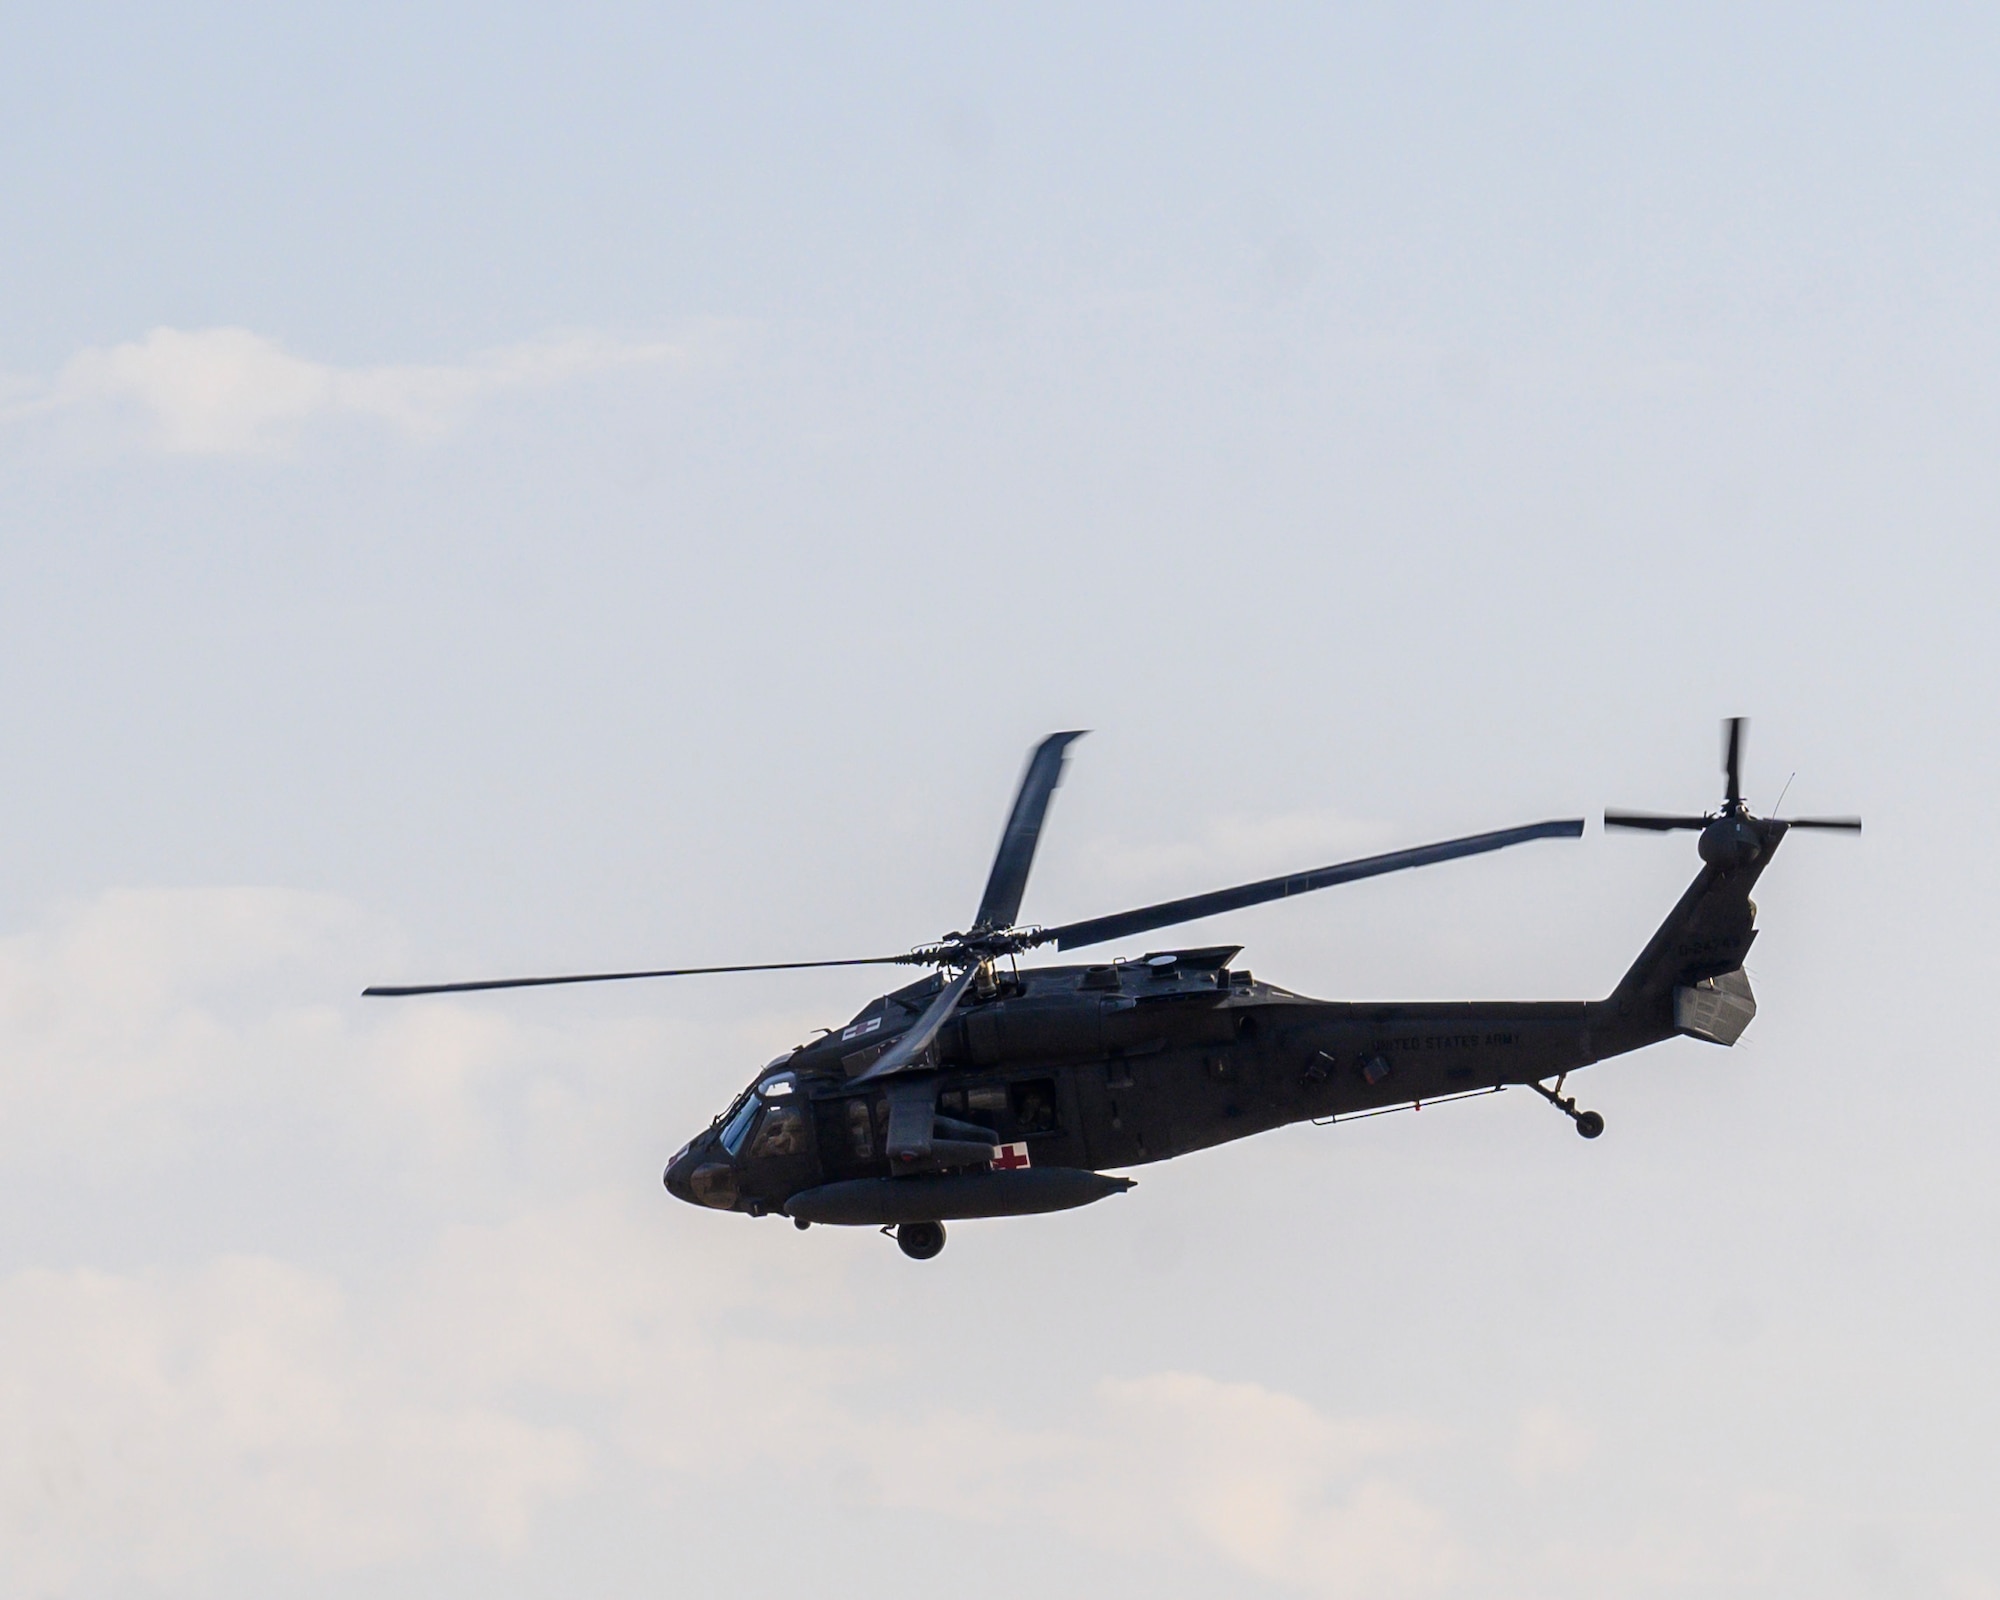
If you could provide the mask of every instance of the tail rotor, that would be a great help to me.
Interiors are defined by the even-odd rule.
[[[1699,831],[1703,858],[1719,866],[1737,865],[1754,859],[1791,828],[1859,832],[1862,825],[1858,816],[1757,819],[1750,811],[1742,790],[1742,770],[1748,719],[1740,716],[1726,719],[1722,726],[1721,766],[1725,780],[1725,794],[1719,811],[1697,815],[1656,813],[1608,809],[1604,814],[1604,826],[1650,831]]]

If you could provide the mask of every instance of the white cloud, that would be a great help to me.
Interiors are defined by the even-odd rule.
[[[470,1062],[491,1075],[517,1063],[534,1038],[466,1008],[358,1011],[350,1002],[370,953],[393,946],[389,932],[334,896],[237,887],[199,890],[119,890],[61,909],[46,926],[0,941],[0,1120],[40,1130],[38,1143],[13,1158],[62,1164],[77,1172],[146,1171],[186,1159],[234,1115],[272,1106],[341,1127],[379,1116],[405,1138],[421,1137],[446,1156],[479,1128],[468,1097]]]
[[[60,907],[39,926],[0,940],[0,1126],[35,1128],[38,1138],[9,1147],[0,1176],[58,1172],[79,1182],[187,1169],[250,1118],[398,1170],[401,1180],[422,1189],[518,1195],[526,1175],[513,1160],[532,1104],[534,1155],[548,1161],[602,1162],[607,1144],[664,1158],[689,1129],[632,1130],[627,1090],[657,1085],[663,1054],[702,1064],[740,1062],[745,1075],[766,1053],[770,1031],[754,1016],[700,1030],[654,1018],[546,1023],[473,1002],[390,1003],[359,998],[362,985],[408,967],[396,932],[338,897],[277,888],[121,889]],[[738,1086],[726,1066],[715,1096]],[[714,1109],[699,1097],[694,1115]]]
[[[245,1552],[280,1552],[319,1570],[362,1567],[436,1544],[519,1545],[535,1504],[581,1484],[586,1450],[573,1429],[527,1421],[483,1400],[421,1386],[401,1359],[398,1338],[370,1337],[336,1284],[270,1259],[222,1259],[186,1276],[31,1270],[0,1283],[0,1575],[9,1594],[53,1594],[131,1572],[153,1578],[189,1573]]]
[[[683,1233],[672,1244],[631,1199],[597,1194],[491,1226],[450,1230],[392,1297],[272,1258],[223,1257],[183,1272],[24,1271],[0,1282],[0,1589],[53,1596],[127,1576],[189,1576],[261,1552],[313,1573],[360,1569],[452,1548],[510,1550],[531,1541],[542,1510],[611,1478],[669,1496],[679,1484],[734,1476],[747,1484],[819,1468],[883,1504],[980,1524],[1034,1522],[1123,1557],[1183,1548],[1292,1589],[1335,1597],[1430,1593],[1453,1581],[1461,1561],[1438,1513],[1395,1482],[1394,1470],[1434,1441],[1408,1424],[1331,1419],[1295,1396],[1181,1372],[1105,1382],[1060,1426],[930,1407],[889,1418],[871,1402],[894,1363],[785,1332],[843,1299],[833,1253],[801,1254],[781,1277],[710,1232]]]
[[[1163,1545],[1216,1557],[1268,1581],[1328,1597],[1423,1595],[1451,1585],[1463,1564],[1441,1514],[1398,1483],[1395,1470],[1436,1442],[1432,1431],[1401,1421],[1334,1419],[1295,1395],[1192,1373],[1168,1372],[1100,1382],[1080,1427],[1034,1430],[990,1416],[929,1417],[905,1430],[884,1429],[874,1451],[883,1494],[894,1503],[993,1522],[1051,1521],[1081,1540],[1129,1555],[1156,1554]]]
[[[1548,1481],[1575,1472],[1587,1462],[1596,1446],[1595,1432],[1557,1408],[1543,1406],[1530,1409],[1522,1416],[1516,1441],[1508,1462],[1517,1482],[1530,1489],[1542,1488]]]
[[[1727,1570],[1739,1546],[1799,1554],[1828,1519],[1809,1505],[1779,1521],[1698,1500],[1653,1508],[1644,1527],[1553,1526],[1542,1547],[1522,1553],[1477,1524],[1485,1510],[1535,1527],[1588,1491],[1593,1432],[1565,1412],[1513,1414],[1485,1439],[1396,1416],[1351,1416],[1267,1385],[1151,1368],[1104,1378],[1040,1347],[935,1348],[997,1289],[976,1254],[915,1270],[872,1235],[685,1213],[657,1188],[658,1161],[710,1107],[704,1095],[659,1087],[744,1048],[771,1020],[737,1015],[711,1032],[664,1021],[530,1023],[533,1007],[360,1002],[359,982],[402,966],[393,931],[332,896],[240,889],[111,892],[0,945],[0,1190],[11,1257],[0,1271],[0,1594],[120,1593],[154,1580],[213,1594],[246,1564],[299,1578],[364,1569],[372,1592],[420,1592],[424,1562],[527,1550],[608,1486],[643,1503],[738,1494],[749,1519],[772,1486],[840,1484],[844,1502],[916,1515],[979,1544],[994,1530],[1039,1529],[1064,1558],[1142,1574],[1218,1570],[1244,1591],[1359,1597],[1597,1592],[1611,1572],[1633,1592],[1669,1592]]]
[[[1452,1579],[1457,1557],[1439,1514],[1382,1474],[1382,1467],[1431,1443],[1429,1432],[1404,1423],[1330,1418],[1300,1398],[1251,1384],[1223,1383],[1197,1374],[1175,1373],[1105,1383],[1100,1394],[1124,1436],[1122,1456],[1156,1464],[1175,1510],[1213,1546],[1263,1577],[1333,1595],[1375,1595],[1436,1589]]]
[[[364,1274],[359,1282],[266,1257],[223,1256],[182,1271],[27,1270],[0,1281],[0,1592],[56,1595],[124,1575],[193,1575],[248,1554],[272,1554],[312,1573],[358,1569],[451,1549],[516,1550],[532,1538],[538,1512],[610,1475],[668,1495],[682,1479],[797,1467],[820,1455],[852,1455],[873,1433],[841,1405],[843,1389],[872,1364],[828,1347],[743,1330],[741,1319],[761,1310],[774,1326],[840,1301],[838,1262],[821,1251],[774,1277],[711,1229],[663,1236],[653,1195],[595,1193],[544,1206],[492,1226],[444,1228],[419,1262],[393,1278]]]
[[[0,419],[19,420],[42,415],[70,415],[139,424],[141,438],[149,447],[171,454],[212,455],[264,454],[285,450],[309,425],[347,418],[376,422],[413,437],[433,437],[449,429],[475,401],[502,391],[552,386],[590,373],[685,360],[687,346],[664,342],[621,342],[590,334],[569,334],[495,349],[458,365],[396,365],[344,368],[306,359],[243,327],[186,330],[160,326],[139,341],[86,349],[71,358],[43,390],[0,410]]]
[[[900,1404],[901,1352],[840,1342],[852,1266],[872,1239],[663,1214],[652,1165],[682,1130],[662,1128],[629,1177],[605,1175],[635,1084],[656,1079],[668,1033],[569,1026],[567,1038],[470,1005],[342,1003],[353,971],[384,959],[391,933],[334,897],[246,889],[112,892],[0,945],[0,1123],[39,1135],[9,1148],[0,1173],[20,1193],[58,1182],[76,1209],[105,1208],[122,1237],[134,1188],[170,1214],[191,1173],[242,1192],[240,1127],[301,1152],[285,1166],[338,1209],[390,1211],[407,1244],[392,1261],[292,1259],[193,1232],[151,1262],[112,1270],[88,1261],[18,1269],[0,1280],[0,1591],[54,1595],[160,1577],[188,1584],[249,1557],[303,1572],[379,1569],[457,1549],[506,1551],[532,1541],[546,1509],[611,1480],[665,1498],[683,1485],[821,1471],[872,1487],[872,1499],[982,1524],[1019,1510],[1121,1559],[1165,1539],[1280,1585],[1336,1596],[1427,1591],[1450,1574],[1453,1554],[1437,1513],[1395,1483],[1394,1469],[1426,1441],[1408,1426],[1333,1420],[1296,1397],[1184,1373],[1052,1391],[1048,1408],[972,1417],[941,1396]],[[595,1113],[532,1092],[588,1061],[600,1076]],[[522,1170],[512,1142],[524,1120],[558,1154],[553,1171]],[[377,1160],[385,1147],[405,1175],[385,1201]],[[331,1141],[305,1169],[307,1139]]]

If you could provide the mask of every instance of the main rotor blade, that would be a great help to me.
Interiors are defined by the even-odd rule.
[[[1082,730],[1053,733],[1035,748],[1023,775],[972,927],[980,931],[1012,927],[1017,917],[1049,802],[1061,779],[1067,745],[1084,735]]]
[[[1726,801],[1732,804],[1742,799],[1741,780],[1741,767],[1744,739],[1747,728],[1747,718],[1739,716],[1726,719],[1724,723],[1724,744],[1723,767],[1727,782]]]
[[[1607,810],[1604,814],[1605,826],[1663,831],[1682,829],[1698,831],[1706,827],[1712,819],[1704,816],[1678,816],[1640,812]]]
[[[893,1075],[918,1063],[975,979],[978,969],[976,965],[968,968],[939,992],[912,1027],[873,1063],[851,1081],[858,1083]]]
[[[362,992],[367,997],[397,997],[617,981],[666,977],[838,967],[878,964],[918,964],[918,957],[902,955],[834,960],[702,967],[691,969],[670,969],[470,981],[416,986],[371,986]]]
[[[1862,828],[1862,820],[1857,816],[1839,817],[1795,818],[1783,819],[1788,828],[1803,828],[1860,832]]]
[[[1307,872],[1242,885],[1040,931],[1036,943],[1054,942],[1063,951],[1116,939],[1373,876],[1495,850],[1537,839],[1582,836],[1583,819],[1568,819],[1496,831],[1314,869]]]

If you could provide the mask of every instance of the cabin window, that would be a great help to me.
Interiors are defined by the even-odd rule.
[[[802,1116],[812,1116],[817,1153],[825,1163],[829,1177],[846,1177],[874,1162],[880,1150],[883,1113],[872,1104],[876,1098],[863,1093],[849,1093],[797,1104]]]
[[[765,1113],[750,1151],[751,1159],[789,1157],[805,1154],[804,1116],[795,1105],[781,1104],[771,1108]]]
[[[874,1151],[871,1116],[868,1100],[854,1097],[846,1102],[846,1119],[851,1154],[858,1160],[867,1160],[873,1157]]]
[[[1058,1126],[1056,1104],[1055,1085],[1052,1079],[1021,1081],[1011,1085],[1008,1093],[1016,1134],[1023,1137],[1055,1132]]]

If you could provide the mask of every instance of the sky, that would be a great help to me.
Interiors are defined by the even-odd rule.
[[[2000,21],[1978,6],[494,6],[4,6],[0,13],[0,1357],[0,1590],[34,1598],[1133,1593],[1175,1597],[1999,1597],[2000,1227],[1990,995],[2000,974],[1995,530],[2000,478]],[[1609,1130],[1588,1144],[1527,1093],[1272,1135],[1140,1171],[1130,1194],[1069,1215],[960,1225],[928,1265],[874,1234],[704,1214],[664,1195],[663,1162],[768,1060],[871,998],[866,972],[783,974],[409,1002],[361,1000],[366,983],[895,952],[966,923],[1027,749],[1049,730],[1082,727],[1023,908],[1048,923],[1401,845],[1617,805],[1695,810],[1718,801],[1717,722],[1745,713],[1752,806],[1865,815],[1864,835],[1793,837],[1759,883],[1758,1020],[1733,1051],[1677,1039],[1571,1080]],[[1588,833],[1192,925],[1267,980],[1324,998],[1575,998],[1606,993],[1696,869],[1690,838],[1606,834]]]

